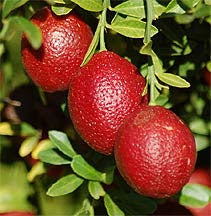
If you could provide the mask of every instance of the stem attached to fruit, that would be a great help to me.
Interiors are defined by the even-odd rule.
[[[100,38],[100,51],[106,50],[105,41],[104,32],[105,34],[106,19],[106,15],[107,9],[110,4],[110,0],[104,0],[104,7],[103,11],[101,15],[101,23]]]
[[[147,0],[145,1],[146,9],[146,16],[147,20],[145,33],[144,40],[144,44],[147,44],[151,42],[151,28],[152,22],[154,15],[154,9],[152,0]],[[150,82],[150,105],[156,105],[155,100],[155,81],[156,77],[155,76],[154,69],[153,65],[152,58],[151,56],[148,56],[148,75]]]

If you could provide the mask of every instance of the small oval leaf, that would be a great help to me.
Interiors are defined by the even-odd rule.
[[[144,1],[142,0],[128,0],[130,1],[126,1],[118,5],[114,8],[113,9],[115,12],[120,13],[127,15],[136,17],[140,18],[144,18],[145,16]]]
[[[27,138],[23,141],[19,150],[19,155],[22,157],[24,157],[30,154],[37,144],[39,140],[39,136],[32,136],[34,137],[29,137]]]
[[[169,4],[168,4],[166,8],[165,13],[178,14],[184,14],[185,12],[185,10],[181,7],[179,6],[181,5],[179,5],[177,0],[172,0],[172,2],[171,0]]]
[[[110,25],[108,27],[117,32],[127,37],[134,38],[143,38],[145,33],[145,27],[146,23],[138,20],[132,19],[124,19],[124,22],[123,20],[114,22]],[[151,36],[155,35],[158,31],[156,27],[152,26],[151,31]]]
[[[73,157],[78,154],[74,151],[74,150],[66,134],[62,132],[58,131],[57,131],[51,130],[53,131],[49,131],[49,137],[52,143],[63,153],[68,156],[72,158]]]
[[[84,181],[84,180],[79,177],[78,176],[74,174],[70,174],[70,175],[65,176],[60,179],[49,188],[47,192],[47,195],[52,196],[52,197],[64,195],[70,193],[71,193],[77,189]]]
[[[95,168],[86,162],[84,158],[80,155],[75,155],[77,156],[74,156],[72,161],[71,166],[74,172],[80,176],[86,179],[96,181],[104,181],[104,176],[105,174],[96,170]]]
[[[56,5],[52,5],[51,8],[54,13],[59,16],[64,15],[66,15],[72,11],[75,6],[75,4],[64,4],[66,5],[60,4],[54,4]]]
[[[118,5],[114,8],[112,10],[118,13],[125,14],[123,15],[133,16],[139,18],[145,18],[145,14],[144,1],[142,0],[128,0]],[[155,0],[153,2],[155,12],[155,16],[158,17],[164,12],[165,8],[165,7],[160,4]]]
[[[43,174],[47,171],[46,170],[43,163],[41,162],[37,162],[31,169],[28,173],[27,176],[27,178],[29,182],[33,182],[33,181],[37,175],[38,176]]]
[[[36,146],[33,150],[31,155],[33,159],[38,159],[38,156],[39,152],[49,149],[54,147],[51,141],[47,139],[43,139],[45,140],[41,140]]]
[[[98,12],[103,10],[103,5],[102,0],[73,0],[71,1],[78,5],[82,8],[86,10],[94,12]]]
[[[100,182],[93,181],[89,181],[88,185],[88,189],[91,196],[95,199],[99,199],[101,197],[99,196],[104,196],[105,194],[105,192],[101,184],[100,183]]]
[[[209,202],[211,195],[211,188],[208,187],[203,185],[197,184],[187,183],[183,188],[181,192],[180,200],[179,201],[181,205],[193,207],[198,208],[196,207],[201,207],[206,206]]]
[[[27,38],[34,49],[39,49],[42,43],[42,35],[41,31],[38,27],[28,20],[26,18],[22,17],[15,16],[10,18],[10,22],[18,28],[25,33]]]
[[[30,0],[4,0],[3,4],[2,13],[2,18],[4,18],[13,10],[23,5],[28,1]]]
[[[186,88],[190,87],[190,84],[185,80],[179,76],[175,75],[176,74],[164,73],[156,73],[156,76],[163,82],[171,86],[177,87],[180,88]]]
[[[123,211],[116,205],[108,194],[105,194],[104,198],[104,202],[107,212],[109,216],[115,216],[113,215],[123,216],[125,215]]]
[[[70,164],[71,162],[71,161],[55,149],[49,149],[42,151],[38,154],[38,158],[42,161],[46,163],[53,164],[53,165]]]

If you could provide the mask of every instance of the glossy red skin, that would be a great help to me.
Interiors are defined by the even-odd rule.
[[[145,80],[139,73],[135,66],[125,59],[110,51],[102,51],[102,52],[95,54],[89,62],[82,68],[78,72],[73,78],[70,86],[68,98],[69,108],[69,112],[76,129],[84,140],[94,149],[99,152],[107,155],[112,153],[115,140],[116,133],[126,116],[135,110],[142,103],[147,103],[148,98],[141,95],[145,86]]]
[[[30,212],[20,212],[16,211],[18,212],[12,212],[4,213],[0,213],[1,216],[34,216],[36,215]]]
[[[45,91],[48,92],[53,92],[68,89],[71,78],[81,64],[90,44],[93,37],[93,34],[89,26],[79,17],[73,13],[63,16],[57,16],[52,13],[46,6],[40,11],[33,16],[31,20],[35,24],[40,27],[42,32],[43,38],[43,42],[42,47],[38,50],[34,50],[30,45],[25,37],[23,37],[22,44],[22,60],[26,71],[33,81]]]
[[[180,118],[176,116],[173,112],[160,106],[142,106],[128,117],[124,123],[119,129],[116,140],[115,149],[114,149],[117,166],[121,174],[126,181],[132,187],[139,193],[146,196],[157,198],[163,198],[168,197],[178,192],[188,182],[195,165],[196,155],[196,150],[194,138],[188,127],[184,124]]]
[[[190,179],[189,183],[193,183],[200,184],[207,186],[211,188],[211,170],[209,169],[201,168],[197,168],[193,173]],[[191,213],[195,216],[207,216],[211,215],[211,203],[210,203],[204,207],[200,208],[193,208],[187,207]]]

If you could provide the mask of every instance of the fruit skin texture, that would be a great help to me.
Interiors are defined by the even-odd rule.
[[[93,34],[89,26],[79,17],[73,13],[63,16],[57,16],[52,13],[47,7],[45,7],[34,15],[31,20],[35,24],[41,29],[43,37],[43,43],[40,49],[36,50],[33,49],[27,40],[25,36],[23,36],[22,43],[22,58],[23,64],[28,74],[35,83],[42,88],[45,92],[53,92],[68,89],[71,77],[76,71],[79,67],[82,62],[85,55],[93,37]]]
[[[189,181],[189,183],[199,184],[210,187],[211,189],[211,170],[206,168],[197,168],[193,173]],[[195,216],[207,216],[211,215],[211,203],[209,203],[209,204],[201,208],[197,208],[185,207]]]
[[[146,196],[157,198],[161,198],[168,197],[176,193],[188,182],[195,165],[196,155],[196,151],[194,137],[189,129],[176,114],[160,106],[142,106],[128,117],[118,131],[114,150],[117,166],[121,174],[128,184],[132,187],[139,193]]]
[[[116,133],[126,116],[135,110],[142,103],[147,103],[148,97],[146,96],[142,97],[141,95],[145,86],[145,80],[139,73],[136,67],[125,59],[110,51],[103,51],[94,55],[90,61],[85,66],[81,68],[71,81],[68,98],[70,116],[76,129],[84,140],[94,149],[99,152],[107,155],[112,153],[115,140]]]

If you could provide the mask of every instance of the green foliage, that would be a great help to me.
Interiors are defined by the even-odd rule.
[[[71,158],[75,156],[76,154],[76,153],[72,147],[70,143],[66,134],[62,132],[56,131],[49,131],[49,137],[52,143],[63,153]]]
[[[60,4],[54,4],[56,5],[52,5],[51,8],[54,13],[59,16],[63,15],[67,15],[69,13],[74,9],[75,5],[76,4],[64,4],[66,5]]]
[[[70,174],[70,175],[65,176],[60,179],[49,188],[47,192],[47,195],[52,196],[59,196],[64,195],[70,193],[74,191],[82,184],[84,180],[80,178],[74,174]]]
[[[9,0],[5,0],[3,3],[3,7],[2,9],[3,13],[2,14],[2,18],[6,18],[6,16],[8,16],[11,11],[25,4],[27,4],[25,3],[29,0],[12,0],[14,1]]]
[[[29,137],[25,139],[21,145],[21,146],[19,150],[19,155],[22,157],[24,157],[30,154],[38,142],[39,138],[39,136],[31,136],[33,137]]]
[[[109,216],[110,216],[116,215],[123,216],[125,215],[121,209],[116,205],[108,194],[107,193],[104,197],[104,201],[107,212]]]
[[[102,186],[99,182],[95,181],[89,181],[88,185],[88,189],[91,196],[95,199],[99,199],[100,197],[105,195],[105,192]]]
[[[76,3],[78,5],[82,8],[89,11],[98,12],[103,10],[103,5],[102,0],[72,0],[72,2]]]
[[[203,186],[199,184],[188,184],[184,186],[181,192],[180,200],[180,204],[183,205],[197,208],[198,207],[203,207],[207,205],[211,200],[211,190],[209,187]]]
[[[65,164],[69,164],[71,163],[70,159],[65,157],[66,156],[60,153],[60,152],[55,149],[51,148],[53,149],[49,149],[42,151],[38,154],[38,158],[44,162],[47,163],[57,165]]]
[[[105,177],[104,173],[98,171],[87,163],[81,155],[77,155],[73,157],[73,162],[72,160],[71,166],[74,172],[78,174],[78,175],[83,177],[89,180],[98,181],[104,181]]]
[[[127,37],[134,38],[143,38],[144,36],[145,31],[145,27],[146,23],[138,20],[139,19],[132,19],[127,17],[127,18],[124,19],[120,21],[117,21],[117,20],[110,25],[108,27],[117,32]],[[156,27],[152,26],[152,32],[151,36],[155,35],[158,31],[157,31]]]

